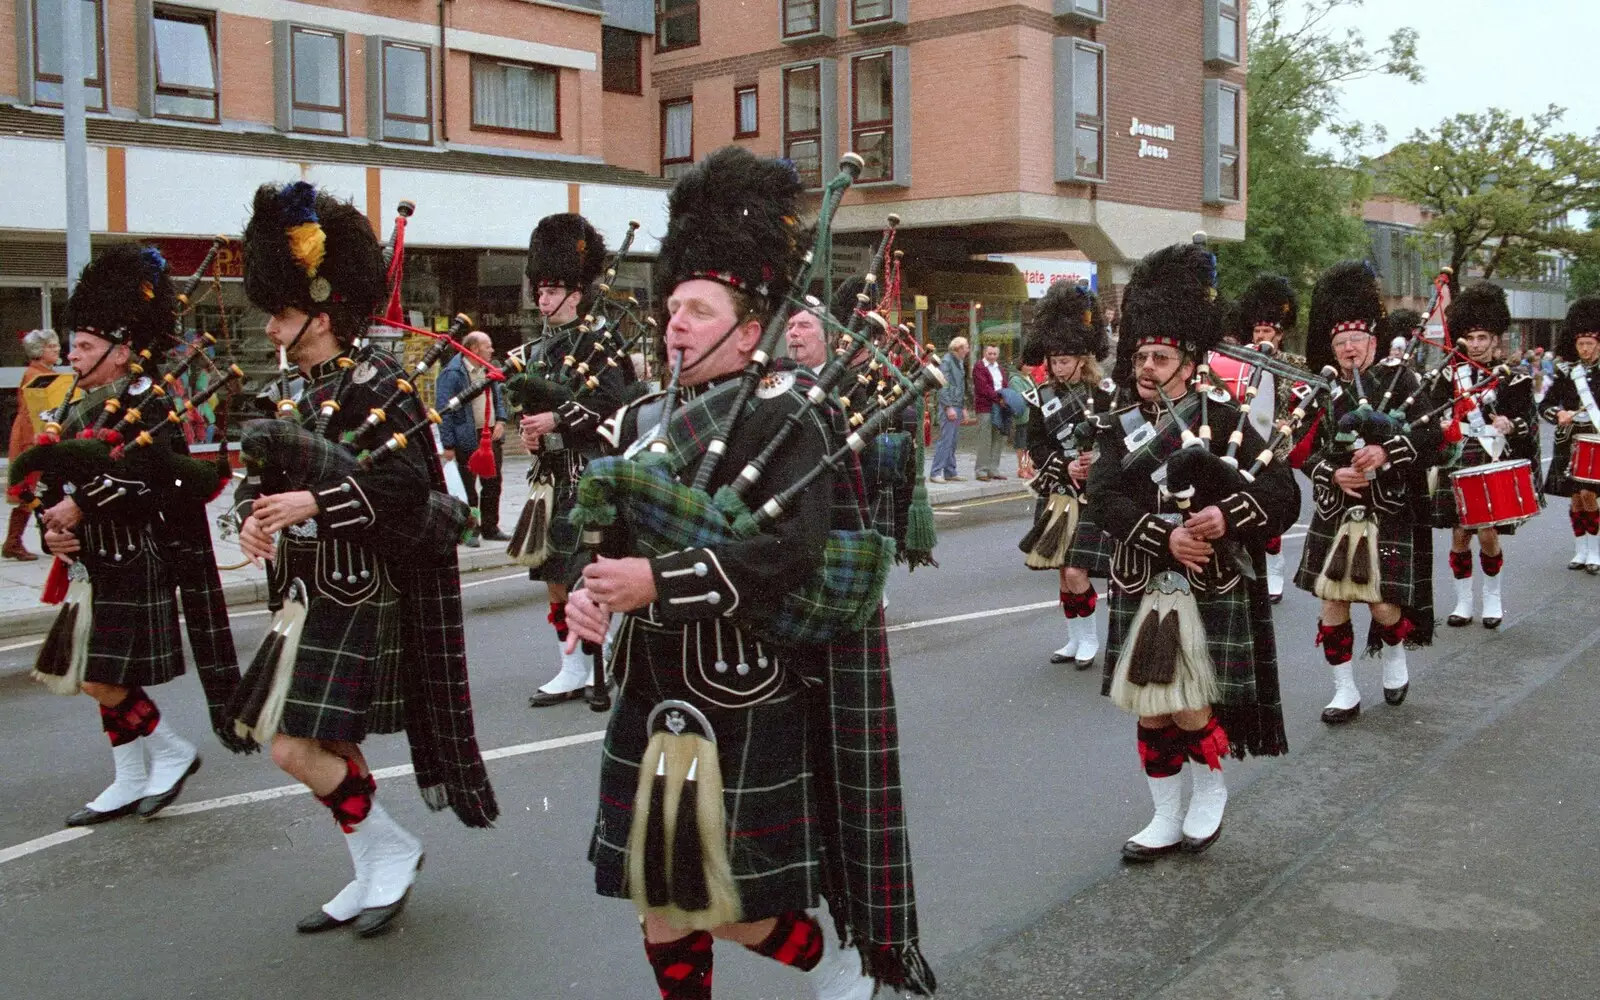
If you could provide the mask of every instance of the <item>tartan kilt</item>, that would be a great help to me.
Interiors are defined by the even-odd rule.
[[[88,551],[88,541],[81,557],[93,587],[93,630],[89,639],[84,680],[122,686],[153,686],[169,681],[185,672],[175,590],[175,576],[147,530],[138,532],[138,553],[119,562]]]
[[[727,709],[710,706],[690,693],[681,678],[683,650],[679,631],[660,632],[629,619],[617,641],[619,653],[612,667],[623,680],[616,708],[608,725],[601,765],[598,813],[587,856],[595,868],[596,892],[603,896],[629,899],[627,846],[640,770],[649,739],[646,726],[649,713],[662,700],[675,697],[697,705],[714,727],[723,782],[728,855],[745,922],[818,906],[821,888],[822,847],[815,775],[811,772],[809,732],[820,689],[804,685],[795,669],[803,647],[786,647],[782,655],[789,672],[778,694],[747,709]]]
[[[1114,541],[1101,528],[1086,517],[1087,502],[1080,499],[1080,516],[1073,536],[1060,567],[1081,569],[1091,577],[1109,578]],[[1034,525],[1043,517],[1048,497],[1040,497],[1036,502],[1034,514]]]
[[[306,618],[294,663],[280,729],[285,735],[311,739],[359,742],[371,733],[393,733],[403,730],[405,718],[400,672],[402,637],[399,594],[383,569],[376,595],[356,603],[343,603],[314,590],[316,545],[287,542],[273,565],[283,569],[269,575],[275,609],[290,579],[300,578],[309,592]]]
[[[1417,533],[1410,518],[1399,513],[1389,514],[1377,514],[1378,530],[1379,593],[1384,602],[1407,608],[1423,607],[1418,601],[1425,591],[1417,585],[1417,576],[1424,573],[1431,579],[1431,559],[1424,565],[1418,565],[1414,544]],[[1331,514],[1315,511],[1306,535],[1301,562],[1294,577],[1295,587],[1314,594],[1315,584],[1340,525],[1343,513],[1341,508]],[[1431,597],[1423,602],[1431,609]],[[1431,596],[1431,582],[1426,591]]]
[[[554,484],[551,516],[548,531],[549,554],[541,566],[529,570],[530,579],[561,586],[570,586],[590,560],[590,554],[581,547],[581,532],[571,521],[569,516],[577,501],[577,488],[575,483],[558,481]]]
[[[1226,594],[1196,594],[1196,601],[1206,634],[1207,648],[1214,665],[1218,688],[1217,705],[1251,706],[1257,704],[1256,673],[1256,646],[1247,581],[1242,581]],[[1143,595],[1127,592],[1113,582],[1108,589],[1109,621],[1106,650],[1103,659],[1102,694],[1107,694],[1123,644],[1131,639],[1130,633]]]

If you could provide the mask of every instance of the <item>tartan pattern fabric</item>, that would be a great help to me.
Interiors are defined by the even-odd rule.
[[[1109,576],[1112,556],[1115,545],[1114,540],[1086,516],[1087,504],[1079,507],[1079,518],[1061,566],[1084,570],[1089,576],[1105,578]],[[1035,525],[1043,516],[1049,497],[1040,497],[1036,502],[1034,513]]]
[[[123,700],[115,706],[100,705],[99,709],[103,729],[107,734],[111,746],[115,747],[125,745],[153,733],[161,718],[159,707],[150,699],[142,687],[134,686],[129,688]]]
[[[1384,602],[1406,607],[1411,606],[1418,600],[1418,575],[1432,572],[1431,560],[1425,564],[1419,563],[1415,549],[1416,532],[1411,521],[1402,514],[1380,514],[1376,516],[1378,524],[1378,560],[1380,573],[1379,592]],[[1305,537],[1302,559],[1294,578],[1295,586],[1314,594],[1315,583],[1330,550],[1340,522],[1319,512],[1314,514]]]
[[[859,456],[864,491],[869,515],[868,522],[877,532],[895,540],[897,554],[903,555],[910,506],[917,469],[916,448],[910,433],[903,431],[891,431],[876,436]]]
[[[85,680],[122,686],[155,686],[169,681],[185,672],[172,570],[147,528],[138,535],[138,552],[130,556],[124,549],[120,560],[87,547],[79,555],[93,585],[93,629],[89,641]]]

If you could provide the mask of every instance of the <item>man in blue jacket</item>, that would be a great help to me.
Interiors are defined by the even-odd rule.
[[[467,502],[479,510],[481,532],[468,540],[469,547],[479,547],[479,536],[492,542],[506,539],[498,527],[503,465],[503,440],[508,410],[501,386],[497,383],[492,390],[493,416],[489,419],[490,395],[486,395],[470,406],[451,412],[444,411],[448,401],[485,377],[484,369],[459,353],[444,366],[436,380],[436,406],[443,416],[439,426],[443,461],[455,461],[463,481]],[[467,460],[479,446],[485,425],[489,426],[496,475],[481,479],[481,499],[479,493],[479,478],[469,469]],[[483,331],[473,331],[463,341],[463,347],[487,360],[493,352],[492,340]]]
[[[957,436],[964,412],[967,385],[965,361],[970,349],[968,340],[963,336],[952,339],[940,367],[947,383],[937,394],[940,429],[929,474],[929,482],[936,483],[959,481],[964,477],[957,476],[956,455]]]

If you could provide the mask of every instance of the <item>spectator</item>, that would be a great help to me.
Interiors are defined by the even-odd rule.
[[[468,537],[468,547],[478,547],[480,538],[496,542],[505,539],[498,526],[503,467],[503,441],[508,410],[500,385],[496,384],[488,394],[466,407],[445,414],[439,426],[443,461],[456,461],[466,491],[468,504],[478,509],[481,531]],[[441,371],[436,383],[436,406],[442,413],[449,400],[485,377],[484,368],[459,353]],[[479,447],[492,399],[493,416],[489,431],[495,469],[494,477],[481,479],[473,473],[464,457],[469,456]],[[474,331],[463,340],[463,347],[486,359],[492,354],[493,346],[489,336],[481,331]]]
[[[980,481],[1008,478],[999,473],[999,462],[1005,429],[996,420],[994,409],[1004,405],[1000,398],[1000,392],[1006,385],[1004,371],[999,364],[999,348],[995,345],[986,345],[983,350],[981,363],[975,366],[973,374],[974,408],[978,416],[978,442],[975,478]]]
[[[956,474],[956,447],[958,431],[963,418],[966,393],[966,372],[965,361],[970,349],[967,337],[956,337],[951,340],[947,353],[941,363],[941,370],[947,384],[937,393],[937,401],[940,407],[940,428],[929,476],[930,483],[958,482],[964,479]]]
[[[22,336],[21,343],[29,362],[19,383],[17,412],[12,426],[8,454],[9,461],[15,462],[21,452],[33,444],[37,433],[36,422],[38,415],[28,412],[28,407],[23,401],[21,388],[40,375],[50,375],[60,359],[60,340],[52,330],[34,330]],[[11,500],[12,506],[6,539],[0,553],[5,558],[23,561],[33,561],[39,558],[25,547],[22,536],[28,522],[29,509]]]

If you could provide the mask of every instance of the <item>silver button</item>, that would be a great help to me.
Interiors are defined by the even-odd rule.
[[[737,664],[735,669],[737,674],[740,676],[745,676],[749,674],[751,668],[748,663],[741,662]]]
[[[726,673],[730,667],[724,660],[717,660],[714,664],[714,670],[718,673]]]
[[[343,581],[343,575],[339,572],[334,572],[330,574],[333,581],[337,583]]]
[[[719,592],[712,590],[706,596],[706,601],[712,605],[716,605],[720,604],[722,598]]]
[[[693,567],[694,574],[699,577],[703,577],[707,575],[708,571],[707,565],[703,562],[696,562]]]

